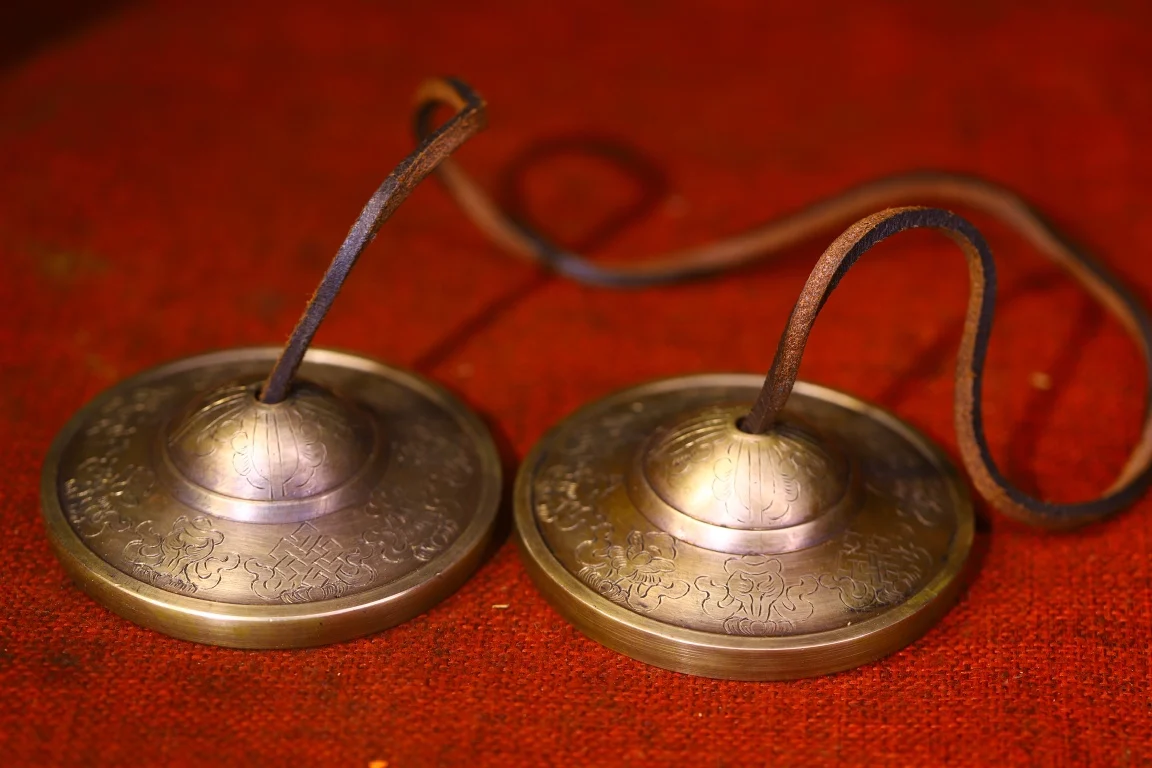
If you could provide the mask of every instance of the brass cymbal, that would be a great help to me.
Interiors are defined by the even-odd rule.
[[[271,406],[260,402],[255,393],[280,351],[274,347],[230,350],[181,360],[138,375],[102,393],[76,415],[56,439],[44,468],[42,484],[43,513],[53,547],[73,579],[98,601],[134,622],[187,640],[242,648],[301,647],[348,639],[403,622],[453,593],[478,565],[491,535],[500,496],[501,473],[495,446],[481,421],[442,388],[417,376],[358,356],[325,350],[308,351],[291,398]]]
[[[1013,485],[997,466],[984,435],[982,397],[983,372],[992,325],[996,271],[990,248],[973,224],[946,210],[909,207],[880,211],[853,224],[821,254],[790,314],[767,377],[720,374],[667,379],[621,392],[579,410],[546,435],[523,463],[515,485],[515,519],[529,571],[549,601],[587,636],[630,656],[669,669],[716,677],[749,680],[787,679],[841,671],[879,658],[917,639],[941,617],[957,594],[974,535],[973,506],[956,470],[935,446],[892,414],[847,395],[796,379],[810,331],[836,286],[865,252],[895,234],[912,229],[938,230],[958,246],[969,267],[969,302],[955,370],[954,417],[960,454],[980,494],[1001,512],[1035,525],[1065,529],[1110,515],[1140,498],[1152,480],[1152,410],[1146,414],[1144,435],[1115,482],[1100,498],[1067,504],[1038,499]],[[1152,365],[1152,319],[1121,284],[1073,249],[1062,245],[1050,252],[1125,321]]]
[[[935,623],[955,598],[973,537],[973,504],[954,467],[929,441],[894,416],[845,394],[798,381],[776,428],[764,434],[745,434],[737,424],[761,391],[763,377],[741,374],[710,374],[668,379],[629,389],[582,408],[548,433],[525,460],[515,484],[515,521],[527,566],[536,584],[559,612],[592,639],[639,660],[677,671],[740,680],[788,679],[835,672],[880,658],[916,639]]]
[[[369,200],[340,247],[284,348],[237,349],[180,360],[133,377],[100,394],[69,421],[52,445],[41,479],[42,509],[51,542],[66,570],[95,599],[132,621],[183,639],[241,648],[300,647],[348,639],[399,623],[429,608],[455,590],[478,565],[494,527],[501,486],[500,460],[486,427],[448,392],[417,375],[350,354],[308,348],[355,262],[381,226],[420,181],[485,123],[484,101],[459,80],[431,80],[418,93],[422,111],[449,104],[457,112],[396,168]]]

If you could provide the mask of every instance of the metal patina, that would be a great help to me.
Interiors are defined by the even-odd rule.
[[[952,465],[927,440],[894,417],[849,396],[810,384],[798,383],[778,426],[764,434],[745,433],[737,423],[750,409],[764,379],[748,374],[711,374],[664,380],[624,391],[578,411],[547,434],[524,463],[515,491],[516,521],[528,569],[548,600],[586,635],[625,654],[673,670],[732,679],[785,679],[841,671],[889,654],[924,633],[951,605],[974,536],[972,504]]]
[[[416,184],[484,124],[483,102],[462,83],[432,80],[421,93],[426,109],[445,102],[457,112],[393,172],[370,200],[339,251],[283,351],[271,348],[231,350],[177,361],[136,376],[104,392],[73,417],[54,442],[42,475],[42,508],[49,535],[62,564],[79,585],[108,608],[140,624],[188,640],[241,648],[298,647],[339,641],[395,625],[431,607],[460,586],[480,562],[490,540],[500,499],[501,469],[493,441],[481,421],[444,389],[414,374],[351,354],[308,349],[314,334],[363,248]]]
[[[482,423],[445,390],[415,375],[358,356],[316,349],[306,355],[293,394],[277,405],[261,404],[255,393],[279,353],[278,348],[232,350],[176,361],[116,385],[83,408],[58,437],[45,467],[42,492],[45,520],[58,556],[76,582],[103,605],[140,624],[188,640],[242,648],[297,647],[338,641],[392,626],[426,610],[459,587],[480,562],[491,535],[500,493],[500,467],[492,441]]]
[[[1152,378],[1152,318],[1124,283],[1072,245],[1019,197],[989,182],[947,174],[917,174],[878,180],[726,240],[638,263],[597,263],[555,246],[505,213],[448,155],[486,124],[483,101],[459,80],[432,80],[419,91],[414,124],[421,143],[378,189],[349,233],[284,349],[236,350],[177,361],[118,384],[79,412],[56,439],[43,473],[43,509],[50,536],[68,572],[98,600],[134,621],[186,639],[240,647],[290,647],[330,642],[381,629],[424,610],[459,586],[477,564],[492,532],[500,491],[500,466],[489,434],[475,417],[436,384],[358,356],[309,349],[313,336],[363,249],[416,184],[433,171],[486,235],[504,249],[586,284],[637,287],[700,277],[770,256],[834,224],[911,197],[943,199],[986,211],[1012,227],[1084,286],[1133,336]],[[582,409],[545,435],[520,468],[514,495],[514,519],[531,576],[558,610],[589,636],[634,658],[688,673],[747,680],[788,679],[845,670],[895,651],[927,631],[955,600],[973,540],[973,509],[965,485],[942,452],[897,417],[845,394],[795,380],[809,331],[835,287],[864,251],[905,229],[926,228],[947,234],[968,259],[969,305],[957,360],[955,406],[957,448],[977,490],[1002,513],[1036,526],[1071,529],[1130,507],[1152,483],[1152,398],[1147,399],[1141,436],[1115,483],[1098,498],[1069,504],[1041,500],[1017,488],[998,470],[984,434],[981,387],[993,313],[995,270],[991,252],[971,223],[939,208],[890,208],[851,225],[821,256],[793,310],[766,379],[726,373],[670,379],[630,389]],[[442,104],[456,113],[437,129],[432,118]]]
[[[1110,494],[1098,500],[1063,506],[1032,498],[1010,484],[997,469],[985,440],[980,407],[984,365],[991,326],[995,271],[991,252],[975,227],[954,214],[937,209],[902,208],[877,213],[851,226],[821,255],[792,312],[767,377],[716,375],[671,379],[631,389],[579,410],[545,436],[520,469],[515,491],[515,518],[529,570],[544,594],[566,618],[595,640],[638,659],[670,669],[715,677],[752,680],[788,679],[841,671],[889,654],[919,637],[940,618],[957,595],[974,536],[973,509],[964,485],[944,454],[894,416],[842,393],[795,381],[803,352],[817,315],[842,277],[864,252],[894,234],[919,227],[949,235],[969,262],[969,306],[957,363],[955,409],[960,451],[978,489],[999,508],[1035,524],[1065,528],[1112,512],[1147,484],[1147,458],[1138,452]]]

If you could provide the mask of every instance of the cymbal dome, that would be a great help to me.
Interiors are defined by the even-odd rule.
[[[349,482],[374,455],[373,421],[357,416],[355,408],[321,386],[299,381],[288,400],[268,406],[257,398],[258,382],[226,384],[196,399],[186,411],[171,423],[164,446],[169,462],[184,480],[218,495],[255,502],[278,502],[305,499],[327,493]]]
[[[783,529],[811,522],[838,505],[850,489],[850,464],[834,446],[797,418],[790,417],[765,434],[750,434],[741,430],[737,421],[746,413],[746,406],[713,406],[677,417],[669,426],[661,427],[647,444],[640,465],[644,480],[664,504],[701,522],[732,529],[749,530]]]

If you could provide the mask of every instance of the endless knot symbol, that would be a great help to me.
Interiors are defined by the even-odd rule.
[[[343,595],[351,589],[371,583],[376,574],[372,567],[362,562],[363,558],[358,549],[345,550],[336,538],[321,533],[310,523],[303,523],[294,533],[281,539],[265,558],[250,558],[245,564],[245,569],[255,577],[252,588],[260,598],[291,603],[327,599]]]

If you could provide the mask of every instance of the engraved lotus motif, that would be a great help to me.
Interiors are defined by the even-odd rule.
[[[136,530],[140,537],[128,543],[124,551],[125,560],[134,565],[134,575],[164,589],[189,594],[218,586],[223,574],[236,568],[241,560],[235,552],[220,552],[216,549],[224,542],[224,535],[212,527],[212,523],[205,515],[189,520],[183,515],[174,521],[168,533],[161,535],[155,532],[151,521],[142,522]]]
[[[234,384],[215,390],[202,399],[170,433],[167,445],[169,458],[179,473],[192,483],[228,497],[258,501],[275,501],[305,498],[336,488],[349,480],[370,458],[374,450],[371,424],[330,393],[314,385],[300,384],[288,400],[271,406],[258,402],[253,385]]]
[[[797,584],[786,581],[781,560],[758,555],[747,555],[739,558],[731,558],[725,562],[724,569],[728,575],[726,580],[719,583],[707,576],[697,577],[696,587],[707,595],[702,607],[706,614],[722,621],[725,631],[730,634],[761,635],[783,634],[792,630],[795,624],[812,617],[814,606],[806,599],[818,590],[819,584],[815,576],[803,575]]]
[[[638,611],[647,612],[656,609],[664,599],[676,599],[686,596],[691,586],[685,581],[676,577],[676,543],[674,538],[666,533],[633,531],[628,534],[626,545],[614,545],[609,537],[584,542],[577,548],[577,557],[583,565],[578,575],[581,580],[609,599]]]
[[[415,489],[383,486],[376,489],[363,511],[375,521],[361,537],[367,557],[374,556],[387,563],[400,563],[410,559],[426,563],[449,547],[458,537],[461,530],[459,520],[463,515],[459,503],[440,494],[436,483],[428,482]]]
[[[620,485],[622,478],[618,473],[599,471],[593,460],[602,441],[614,439],[619,433],[619,419],[606,419],[596,430],[585,429],[567,437],[559,454],[565,458],[559,463],[553,464],[540,472],[534,483],[534,507],[539,520],[562,531],[571,531],[585,526],[593,535],[605,527],[601,504]]]
[[[100,410],[100,416],[85,429],[84,433],[96,452],[109,456],[115,456],[125,450],[130,439],[137,434],[141,423],[156,413],[173,390],[170,386],[157,388],[145,388],[111,398]]]
[[[554,526],[563,531],[573,530],[582,525],[594,525],[600,516],[597,509],[602,493],[599,489],[595,472],[588,464],[578,464],[572,467],[558,464],[549,467],[540,474],[535,483],[536,513],[542,522]],[[604,483],[608,488],[612,483]]]
[[[786,422],[764,435],[745,434],[735,424],[746,411],[746,406],[706,408],[658,434],[641,460],[645,481],[666,504],[701,521],[732,528],[757,529],[786,527],[811,520],[836,505],[847,492],[849,471],[847,461],[804,426]]]
[[[136,508],[151,490],[155,480],[152,472],[147,467],[122,463],[120,459],[106,456],[91,456],[78,465],[75,476],[64,482],[63,495],[67,515],[80,534],[86,538],[92,538],[109,531],[114,532],[127,530],[130,526],[123,514],[127,510]]]

